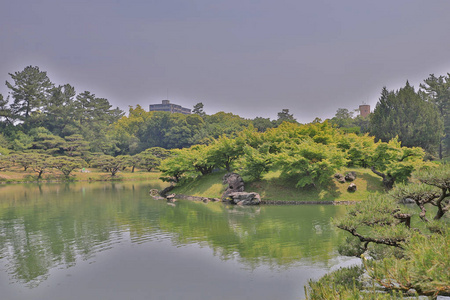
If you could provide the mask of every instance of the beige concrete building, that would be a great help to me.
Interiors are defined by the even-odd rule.
[[[180,105],[174,104],[169,102],[171,101],[168,100],[162,100],[162,104],[153,104],[149,105],[149,111],[164,111],[174,113],[191,114],[191,109],[185,108]]]

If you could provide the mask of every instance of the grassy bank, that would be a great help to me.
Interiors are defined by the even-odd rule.
[[[357,177],[354,182],[357,186],[357,191],[351,193],[347,191],[348,183],[340,183],[333,179],[330,185],[324,188],[318,189],[301,189],[295,188],[295,183],[280,179],[280,172],[271,172],[265,175],[261,181],[250,182],[245,184],[245,190],[249,192],[256,192],[260,194],[263,200],[284,201],[358,201],[366,199],[369,194],[378,193],[384,191],[380,178],[374,174],[369,169],[351,168],[340,169],[340,173],[345,174],[350,171],[356,171]],[[212,197],[220,197],[226,187],[222,183],[222,178],[225,172],[219,172],[200,177],[177,187],[172,191],[175,193],[195,196]]]
[[[295,183],[280,178],[280,172],[270,172],[264,176],[263,180],[251,182],[246,181],[245,190],[259,193],[263,200],[282,201],[359,201],[367,198],[369,194],[383,192],[383,189],[380,178],[367,169],[346,168],[339,171],[344,174],[350,171],[356,171],[357,177],[354,182],[357,186],[357,191],[352,193],[347,191],[348,183],[340,183],[333,179],[330,185],[326,187],[318,189],[301,189],[295,188]],[[222,182],[222,178],[225,172],[219,172],[203,176],[177,186],[173,192],[179,194],[204,197],[220,198],[225,188]],[[118,180],[135,181],[158,180],[161,174],[158,172],[147,172],[144,170],[137,170],[133,173],[128,170],[119,173],[113,177],[109,174],[98,169],[90,168],[82,172],[79,170],[72,173],[70,181],[103,181]],[[16,170],[0,171],[0,182],[6,183],[11,182],[37,182],[37,174],[31,170],[15,169]],[[40,182],[57,181],[66,181],[63,175],[57,171],[54,171],[44,174]]]
[[[72,172],[69,181],[99,181],[122,180],[132,180],[136,181],[153,180],[158,180],[161,175],[160,172],[148,172],[144,170],[136,170],[132,173],[131,171],[127,170],[118,173],[113,178],[110,173],[104,172],[99,169],[89,168],[83,172],[80,170]],[[23,169],[15,169],[11,170],[0,171],[0,183],[32,182],[37,181],[37,174],[31,170],[24,171]],[[67,181],[63,174],[56,170],[44,173],[39,181],[39,182],[58,181]]]

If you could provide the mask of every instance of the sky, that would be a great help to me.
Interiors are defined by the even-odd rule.
[[[12,82],[9,74],[21,71],[27,66],[38,66],[56,85],[71,84],[80,93],[87,90],[99,97],[108,99],[113,106],[128,111],[128,107],[139,104],[147,110],[149,104],[161,103],[164,98],[191,109],[197,102],[203,102],[205,113],[212,114],[220,111],[231,112],[246,118],[261,117],[275,119],[282,109],[288,109],[300,123],[308,123],[317,118],[326,119],[334,116],[338,108],[357,109],[360,104],[370,104],[372,111],[378,100],[382,87],[395,90],[403,86],[407,80],[416,87],[431,74],[444,75],[450,71],[450,0],[382,0],[376,1],[354,0],[277,0],[88,0],[15,0],[2,2],[0,13],[0,92],[6,98],[9,92],[3,82]]]

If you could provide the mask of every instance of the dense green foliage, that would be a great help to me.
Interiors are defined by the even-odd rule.
[[[444,155],[449,157],[450,153],[450,72],[446,76],[442,76],[436,77],[432,73],[428,78],[424,80],[424,84],[419,85],[423,90],[423,98],[435,105],[442,119],[444,126],[444,132],[439,145],[439,155],[442,159]]]
[[[332,120],[323,122],[319,119],[304,125],[298,123],[288,109],[282,109],[275,121],[259,117],[253,120],[245,119],[231,113],[219,112],[209,116],[204,112],[202,103],[196,103],[192,115],[164,112],[148,112],[138,105],[130,108],[127,116],[117,108],[113,110],[107,99],[97,97],[88,90],[77,94],[74,87],[69,85],[55,86],[43,71],[36,67],[29,66],[22,71],[10,75],[12,80],[5,83],[10,91],[7,98],[0,97],[0,126],[2,130],[0,141],[0,154],[12,156],[7,160],[13,164],[20,164],[26,171],[31,165],[27,156],[37,154],[55,157],[80,157],[89,165],[104,168],[105,161],[98,158],[121,159],[117,172],[127,167],[150,170],[160,167],[166,179],[172,178],[177,180],[207,174],[219,169],[239,172],[251,180],[259,180],[269,171],[279,170],[282,177],[301,189],[328,185],[332,173],[344,166],[370,168],[381,177],[386,188],[391,188],[395,182],[404,182],[421,162],[424,154],[417,146],[421,146],[430,153],[436,149],[442,134],[439,126],[441,118],[446,118],[447,102],[442,88],[447,82],[447,78],[429,78],[420,93],[415,93],[414,89],[408,85],[396,92],[384,91],[379,104],[369,123],[368,118],[353,117],[353,112],[340,108]],[[378,142],[363,132],[378,132],[376,119],[381,116],[392,121],[382,123],[392,130],[379,129],[385,136],[376,135]],[[167,154],[162,157],[147,149],[167,149]],[[420,107],[420,117],[414,117],[412,108]],[[395,105],[401,105],[401,114],[394,115],[399,110]],[[162,162],[170,155],[167,162]]]
[[[182,178],[187,179],[207,174],[217,169],[237,172],[252,180],[258,180],[269,171],[279,170],[282,177],[298,188],[325,187],[330,183],[333,174],[343,166],[351,167],[356,166],[368,168],[372,168],[373,172],[385,179],[385,185],[388,189],[396,182],[404,182],[415,168],[423,164],[423,149],[402,147],[396,139],[388,142],[374,142],[373,138],[366,135],[347,134],[333,127],[327,122],[302,125],[292,122],[284,122],[279,126],[259,133],[255,128],[242,131],[234,138],[222,136],[207,145],[198,145],[187,148],[172,150],[173,155],[163,162],[160,167],[165,179],[179,182]]]
[[[55,86],[47,76],[46,72],[40,71],[38,67],[28,66],[22,71],[11,74],[12,82],[6,81],[6,85],[11,92],[6,101],[0,98],[0,126],[12,149],[19,151],[34,149],[42,149],[46,150],[53,149],[57,152],[61,152],[65,145],[63,145],[65,137],[79,135],[76,140],[85,140],[85,147],[89,146],[92,151],[101,151],[111,154],[116,154],[116,142],[110,138],[109,132],[112,124],[118,120],[124,113],[118,108],[112,109],[107,99],[97,97],[88,91],[81,93],[77,95],[74,88],[68,84],[61,86]],[[13,103],[8,104],[10,97]]]
[[[435,105],[422,99],[419,94],[415,92],[413,87],[407,82],[404,88],[400,88],[397,92],[389,91],[384,87],[378,103],[371,117],[370,133],[374,135],[376,138],[386,142],[398,136],[403,145],[408,147],[417,146],[424,148],[431,152],[438,144],[443,133],[442,122]]]
[[[329,299],[341,294],[346,296],[339,299],[355,299],[356,295],[379,292],[407,294],[411,292],[426,296],[450,295],[450,258],[448,250],[450,243],[450,227],[446,214],[450,209],[450,169],[448,165],[443,164],[435,167],[425,167],[413,173],[416,183],[407,185],[403,184],[398,185],[387,195],[370,198],[350,208],[344,217],[335,221],[338,228],[343,229],[352,235],[341,248],[340,252],[347,255],[362,256],[365,270],[365,277],[360,274],[352,274],[355,285],[342,287],[338,292],[336,287],[341,283],[332,283],[345,271],[341,271],[337,274],[326,277],[317,282],[310,283],[309,289],[310,299],[318,299],[319,294],[324,299]],[[400,204],[406,199],[415,204],[416,209]],[[426,215],[430,213],[434,214],[433,221]],[[363,278],[367,281],[364,285]]]

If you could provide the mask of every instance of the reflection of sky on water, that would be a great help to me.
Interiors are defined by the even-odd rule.
[[[173,245],[168,239],[140,244],[131,243],[128,236],[121,242],[112,248],[96,254],[88,260],[79,260],[75,268],[53,268],[44,283],[32,289],[22,289],[19,283],[4,284],[9,281],[4,273],[0,273],[0,289],[4,299],[16,300],[78,299],[196,299],[299,299],[303,292],[303,286],[311,278],[319,278],[329,269],[320,264],[304,265],[300,262],[289,268],[273,268],[262,265],[252,270],[236,260],[223,260],[213,255],[210,248],[194,244],[182,246]],[[331,264],[342,265],[356,261],[335,258]]]
[[[337,256],[335,243],[340,239],[332,229],[329,218],[341,213],[341,209],[334,207],[304,206],[286,207],[227,207],[218,202],[209,204],[180,201],[171,207],[164,202],[148,198],[148,184],[99,184],[41,187],[37,190],[25,188],[21,191],[15,191],[0,200],[0,290],[4,299],[220,299],[280,299],[296,299],[303,294],[303,287],[309,278],[317,278],[330,268],[351,261]]]

